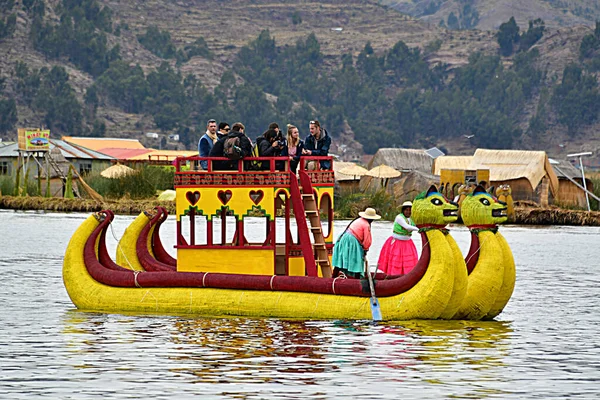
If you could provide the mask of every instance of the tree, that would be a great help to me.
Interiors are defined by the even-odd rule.
[[[11,14],[6,18],[5,22],[4,20],[0,20],[0,39],[2,39],[7,37],[11,37],[14,33],[16,28],[16,14]]]
[[[456,30],[460,29],[460,24],[458,19],[454,13],[455,12],[451,12],[448,17],[447,22],[447,26],[449,29]]]
[[[514,44],[518,42],[520,37],[519,34],[519,28],[513,16],[508,21],[500,25],[499,30],[497,34],[497,40],[500,46],[500,53],[504,56],[510,56],[513,52],[513,48]]]
[[[167,31],[160,31],[157,26],[150,26],[144,35],[138,35],[138,41],[148,50],[159,57],[166,59],[174,58],[176,54],[176,49],[173,43],[172,44],[170,33]]]
[[[17,112],[16,103],[14,99],[0,99],[0,132],[7,132],[11,131],[14,127],[18,120],[18,116]]]
[[[528,50],[543,37],[543,34],[545,30],[545,22],[539,18],[529,22],[529,26],[527,31],[522,34],[520,38],[520,42],[519,51],[526,51]]]

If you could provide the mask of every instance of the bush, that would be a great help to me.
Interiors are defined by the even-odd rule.
[[[122,198],[141,199],[150,198],[156,195],[157,190],[161,190],[173,189],[174,173],[174,168],[169,166],[153,166],[145,165],[139,169],[136,174],[129,175],[116,179],[111,179],[105,178],[100,175],[100,171],[92,171],[85,179],[86,183],[101,195],[108,199],[118,199]],[[80,193],[85,194],[85,190],[80,190]]]
[[[400,212],[400,208],[395,203],[393,196],[387,193],[385,189],[381,189],[375,192],[367,193],[363,192],[359,193],[343,194],[335,198],[335,202],[336,218],[349,219],[358,217],[358,213],[368,207],[371,207],[377,210],[384,220],[393,221]]]

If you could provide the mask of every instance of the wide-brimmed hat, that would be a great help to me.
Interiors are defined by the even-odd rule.
[[[410,201],[405,201],[404,203],[403,201],[401,208],[403,209],[407,207],[412,207],[412,202]]]
[[[377,214],[375,209],[371,208],[366,208],[365,211],[361,212],[359,212],[359,216],[366,219],[376,220],[381,218],[381,216]]]

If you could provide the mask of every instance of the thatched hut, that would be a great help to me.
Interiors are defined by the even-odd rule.
[[[439,175],[442,168],[449,169],[489,170],[490,185],[497,186],[505,183],[511,186],[513,200],[526,200],[535,202],[543,206],[551,204],[558,194],[559,186],[558,179],[544,151],[499,150],[477,149],[472,157],[452,157],[444,156],[436,158],[433,170],[434,175]],[[471,160],[467,166],[467,158]]]
[[[583,208],[587,208],[587,204],[585,192],[572,181],[574,181],[581,186],[583,186],[583,178],[580,170],[574,166],[567,160],[560,160],[550,159],[550,162],[559,180],[559,187],[555,202],[561,205],[574,206]],[[586,178],[586,186],[588,191],[593,192],[593,183],[590,179]]]
[[[392,179],[388,182],[388,188],[392,187],[401,179],[405,172],[413,171],[417,171],[427,175],[431,174],[433,165],[434,158],[428,154],[425,149],[410,149],[388,148],[380,148],[372,158],[368,165],[368,169],[370,170],[380,165],[386,165],[393,168],[403,173],[400,177]],[[379,190],[382,184],[382,180],[368,176],[364,176],[361,180],[360,187],[364,190]]]
[[[428,188],[432,185],[437,185],[439,181],[439,177],[419,171],[413,170],[414,171],[403,172],[400,178],[396,179],[395,181],[391,186],[391,191],[397,205],[400,204],[407,200],[412,201],[420,193]]]

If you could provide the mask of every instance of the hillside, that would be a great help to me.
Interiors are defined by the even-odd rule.
[[[500,23],[507,21],[513,11],[520,11],[516,18],[523,31],[530,19],[543,17],[547,28],[542,38],[532,47],[540,52],[536,66],[544,72],[543,84],[549,88],[561,81],[564,68],[571,61],[577,62],[581,40],[593,30],[592,21],[600,15],[599,7],[591,0],[580,2],[534,0],[525,4],[506,0],[492,1],[474,0],[473,5],[480,15],[476,30],[451,30],[439,26],[439,19],[445,19],[466,0],[437,1],[438,9],[432,14],[424,15],[423,10],[431,1],[308,1],[299,3],[292,1],[202,1],[192,0],[171,2],[166,0],[134,1],[106,0],[97,3],[112,10],[112,28],[105,32],[108,49],[119,46],[120,58],[130,65],[139,65],[147,76],[166,61],[182,77],[194,75],[209,94],[221,93],[224,76],[233,71],[236,86],[247,84],[241,71],[236,69],[240,63],[239,52],[267,29],[282,55],[314,32],[322,56],[319,76],[325,73],[338,74],[344,55],[351,54],[356,61],[369,43],[375,55],[382,56],[402,40],[409,48],[419,48],[430,68],[442,64],[449,74],[445,81],[452,79],[452,72],[468,64],[472,53],[497,54],[496,32]],[[45,116],[27,102],[15,78],[15,66],[18,61],[24,62],[30,70],[63,66],[68,74],[68,80],[78,102],[83,105],[87,91],[97,83],[98,76],[84,71],[65,57],[50,57],[35,48],[30,34],[35,22],[31,13],[17,2],[12,10],[16,15],[16,27],[13,35],[0,40],[0,78],[5,78],[3,98],[15,98],[17,103],[18,126],[41,126]],[[82,120],[85,135],[98,125],[105,125],[104,135],[141,138],[146,141],[143,132],[161,130],[151,112],[132,112],[102,96],[93,115],[84,111]],[[524,134],[513,142],[516,146],[545,149],[557,156],[564,156],[567,152],[600,149],[600,136],[597,123],[581,127],[575,135],[568,133],[553,113],[548,111],[545,134],[534,136]],[[193,56],[178,63],[175,58],[164,59],[154,54],[142,45],[138,39],[151,25],[169,33],[175,48],[182,49],[203,37],[211,56]],[[442,146],[454,154],[470,152],[473,145],[459,138],[429,137],[415,142],[414,146],[432,144]],[[514,121],[525,133],[532,118],[538,111],[541,94],[535,91]],[[363,131],[365,125],[347,120],[334,133],[357,153],[362,147],[353,141],[355,134]],[[192,119],[184,124],[191,128],[189,142],[193,144],[202,128],[203,108],[211,105],[204,101],[193,105]],[[309,118],[319,106],[300,98],[293,100],[294,121]],[[62,0],[46,0],[44,22],[59,24]],[[266,99],[275,107],[279,97],[265,89]],[[0,134],[3,139],[14,139],[14,130]],[[513,56],[502,59],[508,69],[513,63]],[[276,65],[287,64],[287,59],[273,60]],[[235,94],[228,94],[226,100],[230,103],[235,100]],[[312,112],[297,111],[305,106],[311,107]],[[388,89],[390,96],[403,88]],[[252,127],[252,132],[261,132],[261,126]],[[214,103],[217,98],[205,97]],[[379,129],[374,120],[372,128]],[[147,142],[152,147],[158,143]],[[356,136],[364,144],[365,139]]]
[[[457,17],[464,12],[464,7],[468,6],[477,12],[477,17],[472,25],[467,27],[483,30],[497,30],[499,26],[513,15],[521,28],[526,28],[529,20],[540,18],[544,20],[547,26],[551,28],[560,28],[581,25],[593,26],[596,20],[600,19],[600,4],[594,0],[530,0],[526,1],[510,0],[382,0],[381,2],[401,12],[430,23],[438,25],[441,20],[446,23],[451,12]]]

